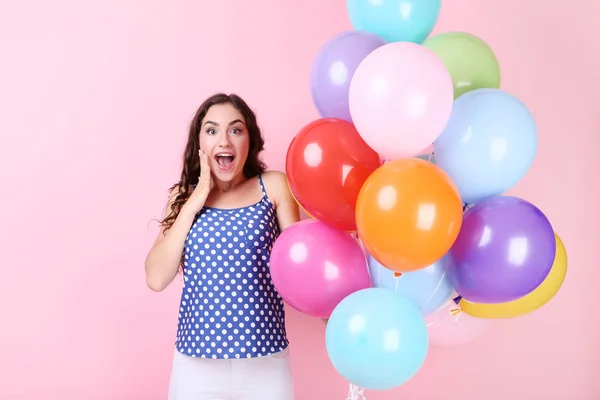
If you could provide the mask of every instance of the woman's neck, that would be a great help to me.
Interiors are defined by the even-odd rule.
[[[230,181],[221,181],[217,179],[213,176],[214,183],[215,185],[214,189],[220,192],[228,192],[230,191],[247,180],[243,174],[240,174]]]

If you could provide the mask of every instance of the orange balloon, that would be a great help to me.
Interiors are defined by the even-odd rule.
[[[377,169],[365,182],[358,196],[356,208],[357,231],[367,250],[381,264],[392,271],[403,272],[415,271],[427,267],[444,256],[455,242],[461,228],[463,215],[461,199],[457,187],[448,175],[438,165],[416,158],[408,158],[390,161]]]

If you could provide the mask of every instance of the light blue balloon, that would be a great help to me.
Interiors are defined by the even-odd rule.
[[[438,20],[441,9],[441,0],[347,0],[346,6],[351,25],[357,30],[362,30],[374,33],[388,42],[412,42],[420,44],[430,35]]]
[[[502,90],[484,88],[468,92],[455,100],[451,116],[445,128],[433,145],[437,164],[449,175],[457,186],[464,203],[475,204],[487,198],[503,194],[519,182],[532,165],[537,149],[537,129],[533,118],[527,107],[516,97]]]
[[[377,390],[387,390],[402,385],[413,377],[422,366],[428,352],[429,341],[428,332],[424,318],[412,302],[406,298],[386,289],[378,288],[368,288],[354,292],[343,299],[332,312],[326,328],[326,347],[330,360],[337,372],[349,382],[366,389]]]
[[[452,298],[454,291],[450,276],[446,273],[446,268],[448,261],[448,254],[428,267],[416,271],[404,273],[399,277],[395,277],[393,271],[383,266],[369,254],[368,259],[368,265],[372,283],[376,287],[388,289],[398,294],[411,300],[424,316],[428,315],[436,311],[447,303]]]

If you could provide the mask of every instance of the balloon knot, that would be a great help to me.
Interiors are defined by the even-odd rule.
[[[399,272],[394,272],[394,277],[397,278],[401,276],[403,274]]]
[[[458,295],[460,296],[458,296],[452,300],[456,303],[454,304],[457,304],[458,305],[462,299],[462,296]]]
[[[453,315],[451,316],[455,316],[459,315],[462,311],[459,309],[451,309],[450,312]]]

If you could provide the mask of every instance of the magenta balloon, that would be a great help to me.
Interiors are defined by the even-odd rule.
[[[456,291],[468,301],[482,303],[502,303],[515,300],[530,293],[542,283],[550,271],[555,258],[556,244],[553,227],[545,215],[534,205],[524,200],[509,196],[495,196],[476,204],[465,213],[460,233],[449,254],[448,272],[452,279]]]
[[[293,308],[308,315],[327,319],[333,310],[341,300],[355,291],[370,287],[371,284],[365,257],[360,245],[347,232],[336,229],[317,220],[303,220],[285,229],[274,243],[270,259],[270,271],[273,283],[282,298]]]
[[[346,120],[351,122],[348,100],[350,83],[356,69],[362,61],[369,53],[387,43],[382,38],[370,32],[354,30],[341,33],[328,40],[322,47],[313,62],[310,77],[311,92],[314,104],[322,117],[332,117]]]

